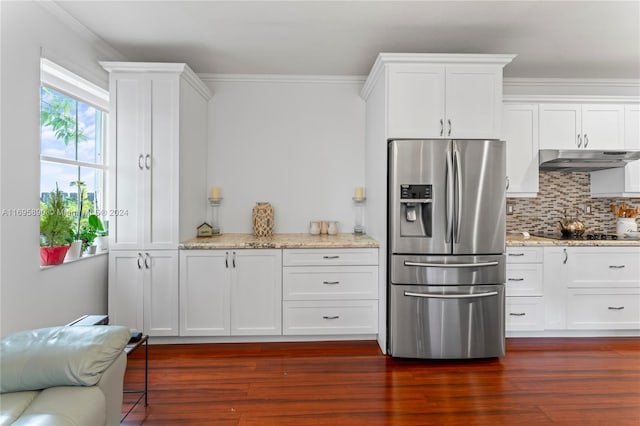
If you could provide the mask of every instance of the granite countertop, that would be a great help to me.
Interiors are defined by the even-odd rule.
[[[252,234],[234,233],[206,237],[195,238],[181,243],[179,249],[262,249],[271,248],[275,249],[290,248],[379,248],[379,243],[368,235],[358,235],[343,233],[335,235],[320,235],[316,236],[304,233],[290,233],[274,234],[269,237],[256,237]]]
[[[640,240],[636,240],[621,238],[617,240],[558,240],[550,238],[531,236],[529,238],[525,238],[520,234],[515,234],[507,233],[506,243],[507,247],[538,246],[580,246],[584,247],[605,246],[631,246],[640,247]]]

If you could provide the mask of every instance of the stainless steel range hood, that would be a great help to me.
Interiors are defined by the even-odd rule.
[[[562,171],[577,171],[588,172],[614,168],[624,167],[628,162],[640,159],[640,150],[613,150],[609,151],[597,150],[564,150],[544,149],[539,151],[539,167],[541,170]]]

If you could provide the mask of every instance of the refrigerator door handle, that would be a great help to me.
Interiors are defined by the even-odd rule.
[[[445,242],[450,244],[453,231],[453,214],[454,210],[453,187],[453,164],[451,151],[447,150],[446,173],[445,189],[446,205],[446,225]]]
[[[484,267],[488,267],[497,266],[499,263],[496,261],[485,262],[475,263],[432,263],[418,262],[404,261],[404,266],[430,267],[443,268],[467,268]]]
[[[454,167],[455,189],[457,201],[455,204],[455,221],[453,229],[454,235],[454,243],[460,243],[460,224],[462,220],[461,214],[462,212],[462,192],[461,183],[462,179],[461,177],[462,169],[460,161],[460,154],[458,150],[454,147],[453,155],[454,161]]]
[[[498,292],[492,291],[493,292],[488,292],[472,294],[444,294],[422,293],[417,293],[405,291],[403,296],[424,298],[447,299],[470,299],[487,297],[494,296],[498,295]]]

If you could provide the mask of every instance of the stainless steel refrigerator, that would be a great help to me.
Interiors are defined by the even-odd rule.
[[[394,140],[389,142],[388,228],[389,236],[389,328],[389,354],[398,357],[448,359],[497,357],[505,354],[504,314],[505,292],[505,196],[506,182],[505,143],[498,140]]]

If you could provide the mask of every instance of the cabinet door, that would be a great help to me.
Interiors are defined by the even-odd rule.
[[[556,246],[554,247],[544,247],[543,281],[544,291],[544,313],[545,329],[566,329],[566,314],[568,271],[568,265],[570,261],[576,261],[568,255],[567,248]]]
[[[582,130],[583,148],[590,149],[599,149],[603,150],[612,149],[623,149],[624,145],[624,115],[625,113],[623,105],[598,104],[584,104],[582,107]]]
[[[231,264],[232,268],[231,289],[231,335],[282,335],[282,250],[237,250],[232,252]]]
[[[624,145],[625,149],[631,149],[640,150],[640,105],[636,104],[637,105],[629,105],[625,106],[625,143]],[[640,160],[636,160],[625,166],[625,192],[634,193],[635,196],[640,196]]]
[[[178,315],[179,299],[178,250],[158,250],[143,253],[145,270],[144,297],[144,331],[151,336],[179,336],[179,319]]]
[[[538,162],[538,104],[505,104],[503,108],[502,139],[506,141],[507,171],[508,183],[507,196],[536,196],[538,191],[539,166]]]
[[[395,65],[390,68],[388,80],[388,138],[446,138],[445,129],[445,67],[438,65]]]
[[[581,123],[581,106],[578,104],[539,104],[539,141],[540,149],[577,149],[582,146]],[[580,136],[580,146],[578,146],[578,139]]]
[[[178,228],[179,154],[178,147],[179,79],[173,75],[158,75],[149,80],[150,138],[149,148],[145,154],[145,169],[147,177],[144,190],[145,209],[144,246],[150,249],[175,249],[179,243]]]
[[[110,185],[109,208],[119,214],[107,218],[110,222],[110,241],[111,249],[138,249],[143,238],[144,203],[142,198],[144,181],[144,154],[146,150],[149,129],[144,125],[148,120],[147,96],[145,79],[138,74],[123,73],[111,77],[111,107],[113,112],[110,119],[110,148],[107,152],[110,166],[109,181]]]
[[[110,250],[109,257],[108,298],[108,311],[110,324],[124,326],[141,331],[144,331],[143,310],[143,299],[144,259],[139,251],[120,251]]]
[[[445,102],[446,130],[445,136],[453,138],[488,139],[500,138],[501,128],[502,106],[502,67],[490,66],[446,66],[446,98]]]
[[[229,291],[230,271],[230,252],[223,250],[180,250],[180,336],[228,336],[230,332],[230,295]]]

